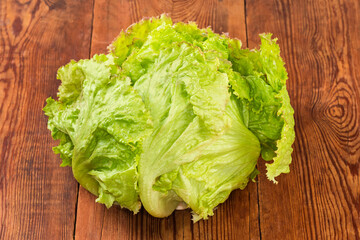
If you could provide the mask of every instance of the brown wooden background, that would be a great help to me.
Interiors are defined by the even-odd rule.
[[[24,0],[0,0],[0,227],[0,239],[248,239],[360,239],[360,105],[360,0],[212,0],[208,1],[180,0]],[[210,25],[217,32],[229,32],[230,36],[240,38],[244,44],[252,48],[259,44],[258,33],[271,32],[278,38],[289,75],[288,87],[292,104],[295,110],[296,138],[290,174],[280,176],[278,186],[269,182],[264,175],[264,164],[259,163],[261,173],[257,183],[250,183],[245,190],[233,192],[228,200],[218,208],[213,218],[193,224],[190,219],[190,211],[179,211],[165,219],[155,219],[142,210],[138,215],[134,216],[128,211],[113,207],[108,210],[103,206],[94,202],[94,198],[74,181],[70,168],[61,168],[59,156],[54,155],[51,149],[55,144],[46,128],[47,120],[41,110],[48,96],[55,97],[59,83],[56,79],[56,69],[73,59],[89,58],[92,54],[106,52],[106,47],[121,30],[145,16],[155,16],[165,12],[169,13],[175,21],[195,20],[201,28]]]

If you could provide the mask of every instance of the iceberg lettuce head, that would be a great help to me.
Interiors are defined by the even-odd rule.
[[[58,101],[48,97],[44,112],[49,117],[48,126],[54,139],[60,139],[60,144],[53,149],[63,160],[62,166],[70,166],[77,181],[85,188],[98,197],[96,201],[109,207],[116,203],[137,213],[142,205],[154,217],[167,217],[183,202],[193,210],[194,220],[205,219],[212,215],[215,207],[226,200],[232,191],[239,188],[244,189],[249,181],[254,179],[259,172],[256,167],[259,156],[270,162],[266,164],[268,179],[276,183],[275,177],[288,172],[291,161],[292,145],[295,138],[293,112],[286,87],[287,73],[280,55],[280,48],[270,34],[261,34],[261,47],[257,50],[243,49],[239,40],[215,33],[209,28],[200,30],[195,23],[172,23],[171,18],[163,16],[140,21],[121,33],[109,47],[109,53],[94,56],[90,59],[71,62],[58,70],[57,78],[62,82],[59,88]]]

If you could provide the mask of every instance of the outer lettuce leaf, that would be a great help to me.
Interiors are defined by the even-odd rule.
[[[295,138],[294,125],[294,119],[293,117],[294,111],[290,103],[290,99],[286,87],[287,73],[283,61],[280,56],[280,50],[279,45],[276,44],[277,39],[271,39],[271,34],[261,34],[261,38],[260,59],[269,84],[270,84],[277,93],[275,97],[281,104],[277,114],[284,123],[281,132],[281,137],[276,142],[276,156],[273,163],[269,164],[266,164],[267,168],[267,175],[268,179],[276,183],[275,177],[279,176],[282,173],[289,173],[289,166],[291,162],[292,144]]]
[[[233,69],[242,76],[237,79],[230,79],[234,92],[239,98],[241,108],[244,121],[250,130],[257,136],[260,141],[262,148],[261,154],[264,160],[274,160],[273,164],[267,164],[267,177],[271,180],[276,183],[275,177],[283,173],[288,173],[291,160],[292,144],[295,138],[294,127],[293,111],[286,88],[287,73],[280,55],[280,51],[279,47],[276,43],[276,39],[272,40],[270,34],[262,34],[260,50],[249,51],[237,48],[235,44],[231,45],[230,59],[233,64]],[[244,85],[244,78],[249,88],[250,88],[249,95],[243,94],[244,88],[237,85]]]
[[[271,39],[271,34],[261,34],[261,61],[269,83],[277,92],[276,98],[281,102],[281,106],[277,114],[281,117],[284,122],[284,124],[281,130],[281,137],[276,143],[277,146],[276,155],[272,164],[266,164],[267,168],[267,175],[268,179],[276,183],[275,177],[279,176],[282,173],[289,173],[289,166],[291,162],[292,144],[295,140],[294,123],[294,116],[293,118],[294,111],[290,103],[290,99],[286,87],[287,73],[283,61],[280,56],[280,48],[276,43],[277,39]]]
[[[52,138],[60,140],[60,144],[52,149],[58,154],[59,153],[63,161],[61,166],[72,166],[72,161],[74,144],[73,143],[76,131],[76,123],[80,111],[78,105],[78,96],[80,95],[82,83],[84,79],[82,72],[75,66],[73,66],[74,60],[71,63],[59,69],[58,72],[57,78],[62,80],[62,84],[59,88],[59,94],[58,92],[59,101],[49,98],[46,100],[47,104],[43,109],[45,113],[49,118],[48,123],[48,127],[52,134]]]
[[[208,215],[212,216],[214,207],[223,202],[227,199],[232,190],[239,188],[244,189],[255,170],[255,168],[260,151],[260,145],[258,140],[254,134],[246,128],[242,121],[236,101],[233,98],[227,106],[227,115],[231,121],[231,127],[222,135],[202,149],[196,148],[190,151],[187,155],[192,155],[192,161],[179,166],[175,171],[160,176],[154,185],[154,189],[165,194],[169,191],[173,191],[195,212],[194,221],[202,218],[207,219]]]
[[[109,65],[112,59],[102,55],[90,60],[82,60],[78,62],[72,62],[60,70],[60,80],[66,83],[66,76],[73,76],[78,75],[82,76],[81,83],[78,87],[81,91],[77,94],[77,98],[72,95],[73,90],[69,88],[70,84],[60,85],[59,102],[48,100],[49,104],[45,109],[46,113],[55,107],[66,105],[69,113],[73,108],[76,113],[76,121],[73,125],[75,131],[70,134],[73,143],[72,160],[72,166],[74,175],[81,185],[94,194],[99,196],[98,201],[109,207],[116,201],[122,206],[137,212],[140,207],[137,190],[137,159],[141,152],[141,146],[143,139],[151,131],[151,120],[140,97],[130,85],[130,80],[125,77],[113,75],[114,69]],[[49,126],[56,125],[60,131],[65,129],[68,133],[68,122],[64,122],[64,117],[49,114]],[[67,103],[61,102],[60,98]]]
[[[218,71],[219,62],[212,58],[208,58],[197,48],[185,43],[175,43],[159,51],[159,56],[149,71],[136,81],[134,87],[142,97],[145,105],[149,110],[154,123],[154,131],[144,144],[143,153],[139,162],[139,182],[140,196],[145,208],[154,216],[163,217],[169,215],[176,208],[180,199],[174,194],[165,196],[152,188],[156,178],[175,169],[182,163],[175,161],[203,142],[210,142],[212,137],[216,136],[228,128],[228,120],[225,113],[227,104],[229,100],[227,75]]]
[[[190,22],[189,24],[179,23],[172,25],[172,20],[164,15],[159,18],[153,18],[141,21],[139,23],[135,24],[126,31],[121,33],[119,37],[114,41],[110,47],[111,52],[115,57],[115,63],[122,68],[123,72],[135,82],[150,69],[159,55],[160,50],[170,45],[175,42],[181,43],[186,42],[200,48],[201,50],[214,53],[212,54],[220,54],[220,57],[226,59],[228,55],[227,47],[228,49],[227,39],[219,35],[212,32],[211,29],[198,29],[196,23]]]
[[[60,140],[60,144],[52,149],[56,154],[60,154],[62,161],[61,166],[71,166],[72,162],[73,151],[74,145],[70,136],[70,134],[73,138],[74,132],[74,126],[78,116],[78,109],[74,108],[69,108],[51,98],[48,98],[46,107],[44,109],[45,114],[49,117],[48,123],[48,127],[52,134],[52,137],[57,140]]]
[[[137,52],[141,47],[147,39],[150,32],[158,27],[162,25],[172,25],[172,20],[164,15],[160,15],[162,16],[158,18],[145,19],[141,21],[130,26],[126,31],[122,31],[119,35],[109,47],[109,48],[117,58],[116,57],[115,61],[117,65],[121,65],[128,56],[133,52]]]
[[[267,170],[267,175],[268,179],[276,183],[275,177],[279,176],[282,173],[289,173],[290,171],[289,166],[291,162],[292,158],[291,159],[291,154],[293,150],[292,145],[295,139],[294,122],[293,113],[294,115],[294,110],[290,104],[290,100],[285,86],[284,85],[277,96],[282,100],[282,106],[277,113],[281,115],[284,121],[284,125],[281,131],[281,138],[277,142],[276,158],[274,158],[274,162],[270,164],[266,164]]]

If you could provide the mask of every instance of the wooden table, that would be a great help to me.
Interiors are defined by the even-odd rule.
[[[88,0],[75,1],[65,0],[0,0],[0,234],[1,239],[119,239],[360,239],[360,87],[360,0],[214,0],[206,1]],[[53,154],[51,147],[56,145],[46,127],[47,120],[42,111],[47,97],[56,95],[59,82],[56,78],[56,69],[73,59],[88,58],[94,54],[106,52],[106,47],[121,30],[145,16],[155,16],[164,12],[170,13],[175,21],[195,20],[200,27],[212,26],[216,32],[229,32],[230,36],[240,38],[246,46],[252,48],[259,45],[258,33],[271,32],[278,38],[289,75],[288,88],[292,104],[295,110],[296,138],[290,174],[280,176],[278,186],[266,180],[263,160],[259,164],[260,174],[257,183],[250,183],[246,189],[233,192],[228,200],[217,209],[214,216],[208,220],[192,224],[190,210],[178,211],[166,219],[154,219],[143,210],[135,216],[128,211],[115,206],[108,210],[102,205],[95,203],[95,197],[77,185],[70,168],[61,168],[59,156]]]

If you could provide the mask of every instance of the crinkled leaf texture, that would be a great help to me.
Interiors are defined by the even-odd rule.
[[[267,177],[276,183],[275,177],[283,173],[288,173],[294,138],[294,126],[293,111],[286,88],[287,75],[276,40],[271,38],[271,34],[261,34],[261,46],[259,50],[241,49],[241,41],[217,34],[208,29],[199,29],[195,23],[172,23],[171,19],[163,15],[158,18],[143,20],[121,33],[109,47],[109,55],[96,55],[90,60],[73,61],[58,70],[58,79],[62,80],[57,101],[49,97],[44,112],[49,117],[48,126],[54,139],[60,139],[60,144],[53,149],[63,160],[62,166],[71,166],[75,177],[83,187],[98,196],[97,200],[110,208],[115,202],[137,213],[142,204],[151,215],[158,217],[168,217],[179,204],[186,203],[193,211],[195,221],[211,216],[215,207],[226,200],[233,189],[244,189],[250,179],[254,180],[257,174],[256,164],[260,154],[264,160],[273,162],[267,164]]]

